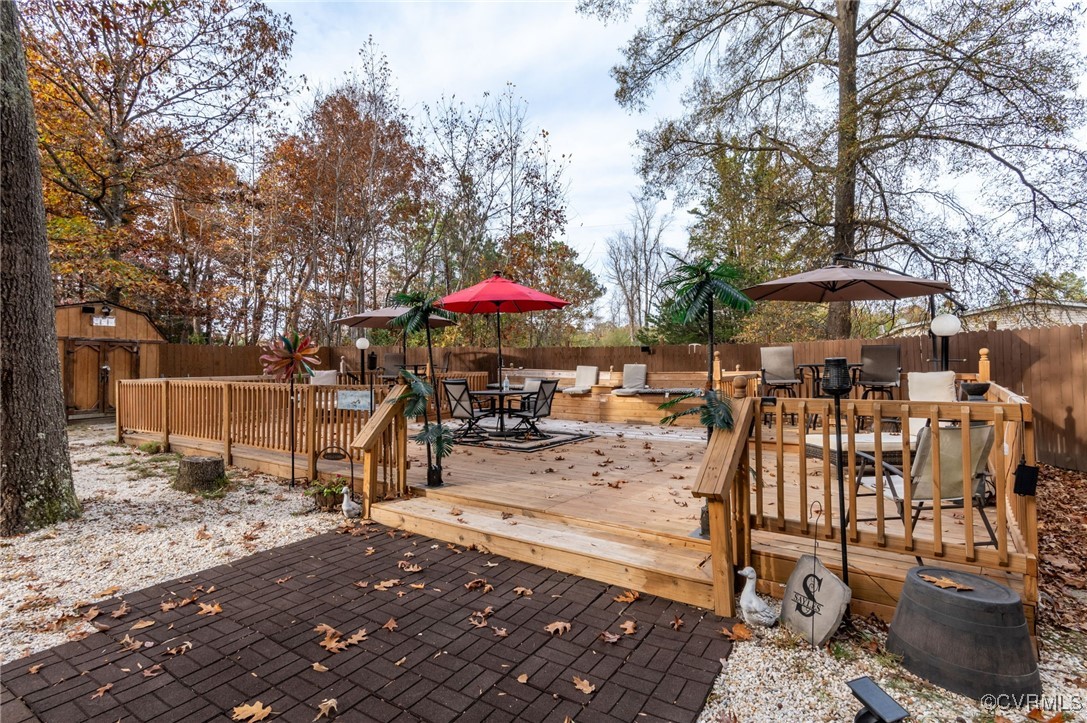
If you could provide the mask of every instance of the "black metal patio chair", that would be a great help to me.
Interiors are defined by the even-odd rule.
[[[466,379],[447,379],[442,382],[448,403],[450,418],[464,422],[454,433],[454,439],[463,439],[467,437],[482,438],[486,436],[486,431],[480,423],[481,419],[490,416],[490,412],[478,409],[473,404]]]
[[[540,382],[539,390],[532,399],[523,409],[514,412],[510,415],[519,419],[518,423],[513,429],[524,427],[526,436],[531,434],[539,438],[548,438],[536,427],[539,420],[550,416],[552,404],[559,381],[555,379],[545,379]]]

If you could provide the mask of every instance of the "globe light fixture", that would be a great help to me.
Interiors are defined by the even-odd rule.
[[[962,332],[962,321],[955,315],[946,313],[935,316],[931,321],[930,330],[933,335],[940,338],[941,344],[941,350],[939,362],[939,368],[944,371],[949,370],[949,337]]]

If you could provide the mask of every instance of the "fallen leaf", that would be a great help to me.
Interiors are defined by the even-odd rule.
[[[186,641],[179,646],[165,650],[165,654],[176,656],[183,655],[193,648],[193,646],[191,642]]]
[[[635,620],[628,620],[619,625],[619,628],[627,635],[632,635],[635,633],[637,625]]]
[[[524,587],[515,587],[513,590],[514,594],[519,597],[525,597],[532,596],[533,592],[532,589]]]
[[[610,644],[614,644],[618,642],[621,638],[621,636],[607,631],[603,631],[599,636],[603,641]]]
[[[30,674],[37,674],[42,668],[45,665],[40,663],[29,667],[27,672]]]
[[[122,617],[128,614],[131,609],[127,602],[122,601],[121,605],[115,610],[110,613],[110,617],[117,619]]]
[[[246,723],[256,723],[265,719],[272,714],[272,708],[264,706],[259,700],[251,704],[246,704],[233,708],[232,720],[239,721],[246,721]]]
[[[670,625],[675,631],[679,631],[683,626],[685,624],[681,616],[677,615],[674,615],[674,618]]]
[[[329,636],[320,641],[319,645],[332,653],[339,653],[346,649],[347,643],[341,641],[339,637]]]
[[[131,626],[129,630],[138,630],[147,628],[155,625],[155,621],[150,619],[144,619],[139,621],[138,621]]]
[[[386,580],[374,585],[374,590],[386,591],[392,587],[396,586],[400,584],[400,579],[389,579],[391,580]]]
[[[612,599],[616,602],[625,603],[630,603],[640,599],[640,594],[633,590],[628,590]]]
[[[216,602],[212,604],[199,603],[200,611],[196,614],[201,615],[207,615],[211,616],[223,612],[222,607]]]
[[[970,586],[957,582],[946,576],[937,577],[929,575],[921,574],[920,578],[942,589],[953,588],[960,591],[965,591],[974,590]]]
[[[413,589],[423,589],[427,586],[426,585],[425,583],[413,583],[408,586]]]
[[[275,583],[281,585],[292,579],[293,575],[288,575],[288,576],[281,578],[275,580]]]
[[[382,627],[382,629],[385,629],[391,632],[397,630],[398,626],[395,618],[390,617],[390,618]]]
[[[317,672],[326,672],[330,669],[318,662],[313,662],[311,668]]]
[[[595,690],[595,686],[588,681],[577,676],[573,676],[573,682],[575,687],[580,691],[586,694],[590,694]]]
[[[205,540],[212,539],[213,535],[208,532],[206,524],[198,529],[195,534],[195,539],[200,540]]]
[[[142,671],[142,676],[150,678],[150,677],[154,677],[164,672],[160,663],[155,665],[147,668]]]
[[[488,623],[485,618],[481,617],[477,618],[475,612],[469,619],[470,624],[477,628],[481,628],[488,627]]]
[[[359,643],[368,639],[368,634],[366,628],[361,628],[345,640],[345,643],[349,645],[356,645]]]
[[[522,674],[518,676],[516,680],[520,683],[523,684],[527,683],[527,682],[529,678],[528,674],[526,674],[522,673]]]
[[[341,632],[324,623],[319,623],[312,631],[329,636],[340,637]]]
[[[118,641],[122,648],[124,650],[128,652],[134,652],[144,647],[142,642],[132,638],[126,634],[122,640]]]
[[[98,606],[92,606],[82,616],[84,620],[88,622],[92,620],[100,614],[100,610]]]
[[[561,637],[564,633],[569,632],[571,628],[570,622],[556,621],[544,626],[544,630],[554,635],[556,634]]]
[[[393,664],[398,667],[403,665],[407,660],[407,656],[405,656],[400,659]]]
[[[312,721],[316,721],[322,717],[327,717],[331,718],[331,712],[334,711],[338,713],[336,698],[330,698],[322,701],[318,706],[318,714]]]
[[[353,583],[356,587],[360,588],[364,588],[368,587],[369,583],[368,581],[361,581],[361,580]]]
[[[733,625],[731,629],[722,627],[721,633],[733,641],[746,641],[752,638],[753,632],[750,627],[743,623],[738,622]]]
[[[368,556],[375,554],[376,551],[374,547],[367,547],[364,553],[367,557]]]
[[[121,590],[121,586],[115,585],[107,588],[101,592],[97,593],[95,597],[101,598],[110,597],[114,595]]]
[[[410,563],[406,560],[398,561],[398,568],[404,571],[411,573],[421,572],[423,568],[417,564]]]
[[[174,601],[165,601],[160,604],[160,608],[162,612],[168,612],[178,607],[178,602]]]
[[[508,633],[506,628],[502,628],[494,627],[494,636],[502,638],[508,637]]]
[[[96,692],[91,696],[91,700],[101,698],[113,687],[113,683],[108,683],[96,689]]]
[[[454,516],[459,516],[463,514],[463,512],[460,508],[453,507],[449,510],[449,514],[453,515]]]

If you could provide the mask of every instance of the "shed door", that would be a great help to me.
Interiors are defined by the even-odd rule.
[[[72,411],[79,412],[90,411],[101,408],[102,395],[102,386],[100,382],[100,349],[98,344],[90,344],[84,343],[76,346],[72,355],[71,368],[71,373],[68,380],[70,387],[68,397]]]
[[[116,405],[115,395],[116,391],[115,383],[119,380],[138,378],[138,366],[137,347],[133,345],[119,345],[109,344],[105,353],[106,363],[110,369],[106,386],[107,409],[115,409]]]

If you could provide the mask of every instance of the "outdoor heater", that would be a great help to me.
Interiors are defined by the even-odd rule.
[[[849,586],[846,538],[848,523],[846,516],[845,489],[841,416],[841,398],[849,394],[852,386],[848,361],[845,357],[825,358],[821,387],[823,392],[833,396],[836,427],[836,454],[839,500],[839,525],[841,532],[841,549],[842,581]]]

